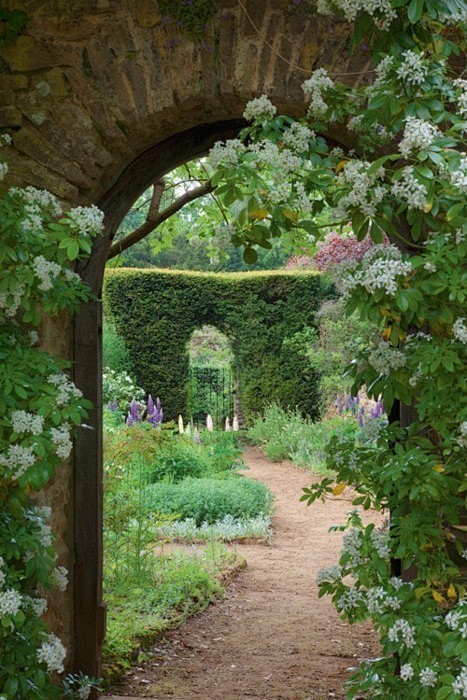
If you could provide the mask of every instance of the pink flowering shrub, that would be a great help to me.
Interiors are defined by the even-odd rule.
[[[356,261],[360,261],[368,250],[372,247],[373,243],[369,236],[360,241],[352,234],[345,236],[340,235],[335,230],[326,235],[325,239],[318,243],[318,250],[312,259],[315,267],[321,271],[326,271],[339,263],[352,260]],[[387,238],[383,243],[387,244]]]

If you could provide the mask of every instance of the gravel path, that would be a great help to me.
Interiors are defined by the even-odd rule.
[[[345,494],[324,504],[318,503],[308,507],[299,501],[301,489],[312,482],[311,474],[286,462],[277,464],[267,460],[257,448],[249,448],[244,455],[249,468],[245,476],[265,482],[275,495],[274,534],[272,545],[237,545],[240,554],[247,559],[248,567],[230,586],[223,601],[188,621],[179,629],[171,631],[154,649],[152,658],[141,667],[131,670],[121,682],[113,687],[105,700],[152,698],[164,700],[320,700],[344,697],[343,684],[350,668],[361,658],[378,655],[377,637],[366,625],[350,626],[340,621],[328,598],[318,599],[315,579],[318,569],[337,563],[341,534],[327,532],[331,525],[343,522],[351,505]]]

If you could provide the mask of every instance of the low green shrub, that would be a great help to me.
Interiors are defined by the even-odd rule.
[[[252,518],[245,518],[239,519],[229,514],[212,524],[205,522],[198,526],[193,518],[188,518],[184,520],[179,520],[159,528],[159,535],[169,539],[192,541],[218,539],[224,541],[231,541],[244,538],[261,538],[269,540],[272,536],[270,516],[262,514]]]
[[[266,485],[260,482],[248,480],[243,477],[233,477],[223,480],[214,478],[186,479],[177,484],[158,483],[148,488],[148,502],[153,512],[168,514],[173,513],[181,519],[193,518],[199,527],[203,522],[214,523],[229,514],[237,518],[251,518],[263,513],[269,513],[272,505],[272,497]]]

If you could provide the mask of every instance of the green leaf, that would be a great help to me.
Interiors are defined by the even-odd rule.
[[[78,257],[80,250],[79,242],[78,241],[73,239],[68,245],[66,249],[67,253],[67,256],[69,260],[74,260]]]
[[[424,5],[424,0],[411,0],[408,6],[407,11],[407,15],[409,20],[411,24],[416,24],[421,18],[423,13]]]
[[[250,247],[246,247],[243,253],[243,258],[245,263],[250,265],[255,263],[258,259],[258,255],[256,250]]]

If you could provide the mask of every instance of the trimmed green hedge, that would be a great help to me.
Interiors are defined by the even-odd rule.
[[[317,418],[319,407],[315,375],[310,369],[307,359],[283,347],[284,340],[308,326],[315,326],[315,314],[323,300],[334,296],[329,282],[318,273],[299,271],[278,271],[216,274],[166,270],[120,269],[110,269],[106,275],[104,294],[106,312],[110,314],[129,351],[138,384],[162,400],[166,419],[176,419],[179,414],[186,415],[189,360],[187,346],[193,331],[206,324],[214,325],[230,339],[234,355],[234,373],[238,380],[240,402],[245,420],[262,411],[265,404],[273,401],[285,408],[297,408],[302,414]]]

